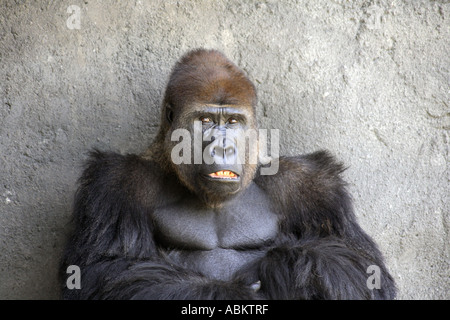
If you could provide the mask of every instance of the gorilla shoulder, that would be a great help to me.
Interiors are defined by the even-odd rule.
[[[280,212],[285,216],[286,225],[292,226],[288,231],[298,234],[312,233],[314,235],[338,235],[343,234],[346,222],[354,218],[350,197],[346,190],[346,184],[340,175],[346,168],[340,163],[327,151],[318,151],[307,155],[287,157],[280,157],[278,174],[272,175],[260,175],[255,181],[271,198],[276,207],[280,208]]]
[[[124,203],[135,203],[140,206],[146,208],[153,208],[159,205],[158,201],[164,199],[158,195],[164,193],[163,186],[168,184],[171,179],[167,176],[159,165],[155,161],[149,160],[133,154],[123,155],[113,152],[103,152],[98,150],[94,150],[85,164],[85,169],[80,179],[80,190],[87,190],[87,194],[94,195],[98,197],[106,197],[123,199]],[[164,200],[168,201],[167,196]]]

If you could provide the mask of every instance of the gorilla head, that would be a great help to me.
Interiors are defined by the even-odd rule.
[[[257,99],[254,85],[239,68],[218,51],[200,49],[189,52],[178,61],[171,74],[163,103],[161,125],[157,140],[160,144],[160,149],[163,156],[161,160],[168,170],[175,173],[184,185],[211,206],[216,206],[246,188],[254,178],[257,166],[256,161],[249,161],[249,155],[258,153],[258,143],[248,143],[239,144],[238,140],[244,132],[257,129],[255,110]],[[172,150],[180,141],[173,141],[172,135],[176,129],[184,129],[189,132],[192,141],[189,162],[175,164],[171,156]],[[200,137],[195,138],[195,127],[200,133]],[[200,162],[194,153],[200,151]]]

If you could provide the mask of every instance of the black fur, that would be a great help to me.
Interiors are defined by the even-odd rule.
[[[162,175],[152,162],[136,156],[122,156],[117,154],[94,151],[80,180],[80,188],[76,195],[74,215],[76,229],[67,249],[62,267],[62,280],[65,285],[67,265],[74,264],[80,266],[82,273],[82,288],[70,290],[64,287],[63,294],[66,299],[255,299],[259,298],[278,299],[391,299],[395,297],[395,284],[384,265],[382,256],[374,243],[360,228],[356,222],[345,186],[338,174],[343,170],[327,153],[321,152],[301,157],[280,159],[280,172],[274,176],[260,176],[255,180],[270,196],[281,217],[280,232],[275,243],[268,245],[267,254],[253,265],[238,272],[232,281],[221,281],[208,278],[171,260],[155,242],[151,211],[158,206],[167,190],[157,185],[163,181],[169,184],[177,180]],[[368,265],[378,265],[382,271],[381,289],[369,290],[366,285]],[[250,289],[250,283],[261,280],[261,289],[257,294]],[[143,199],[139,192],[144,190],[152,196]],[[176,183],[167,188],[183,188]]]

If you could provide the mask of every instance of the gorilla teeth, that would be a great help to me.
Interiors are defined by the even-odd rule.
[[[219,171],[209,174],[210,177],[217,178],[237,178],[237,175],[234,173],[228,170],[222,170],[220,171]]]

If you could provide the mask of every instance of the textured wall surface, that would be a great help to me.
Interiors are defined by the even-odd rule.
[[[160,103],[170,70],[176,60],[189,49],[203,47],[220,49],[246,71],[258,89],[260,127],[280,129],[282,154],[292,155],[327,148],[349,167],[345,174],[354,198],[356,213],[363,228],[378,242],[399,287],[399,299],[450,299],[449,271],[450,185],[449,161],[450,97],[450,4],[446,1],[393,0],[249,1],[143,1],[43,1],[1,0],[0,5],[0,299],[59,299],[57,275],[58,261],[68,232],[73,198],[83,161],[92,147],[124,153],[141,153],[152,140],[158,128]]]

